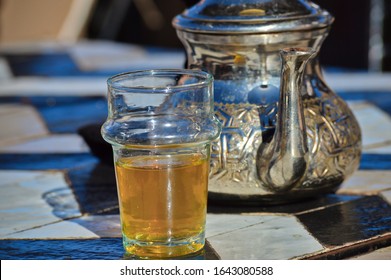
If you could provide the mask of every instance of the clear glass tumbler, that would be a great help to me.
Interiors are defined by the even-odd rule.
[[[214,115],[213,94],[213,77],[206,72],[191,70],[174,69],[162,70],[148,70],[119,74],[108,79],[108,101],[109,107],[108,118],[101,128],[103,137],[113,148],[124,247],[127,254],[142,258],[170,258],[192,254],[203,249],[205,241],[204,237],[207,201],[210,152],[210,143],[220,135],[221,125]]]

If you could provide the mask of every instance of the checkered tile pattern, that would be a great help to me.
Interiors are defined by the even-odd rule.
[[[105,98],[105,80],[107,76],[130,69],[125,67],[123,61],[119,59],[117,65],[107,57],[101,66],[85,60],[98,52],[88,55],[88,47],[97,46],[84,43],[73,48],[55,47],[49,54],[39,47],[3,49],[0,64],[0,216],[0,259],[124,259],[121,238],[117,197],[113,167],[95,157],[79,132],[85,125],[102,123],[107,115],[107,102]],[[336,193],[288,205],[272,206],[235,206],[210,203],[208,209],[206,237],[207,241],[206,250],[195,259],[344,259],[348,258],[367,259],[391,258],[391,109],[391,83],[377,91],[344,89],[338,93],[347,101],[358,119],[363,132],[363,155],[360,168]],[[127,50],[121,45],[114,57],[133,57],[127,67],[140,68],[143,61],[149,61],[148,68],[157,68],[162,65],[152,65],[153,57],[159,57],[166,67],[180,68],[183,64],[182,53],[156,53],[130,46]]]

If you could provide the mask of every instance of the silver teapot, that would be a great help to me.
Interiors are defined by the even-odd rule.
[[[238,203],[279,204],[336,191],[344,180],[358,168],[361,154],[361,135],[360,128],[353,114],[344,101],[329,88],[323,78],[318,56],[320,47],[327,35],[334,19],[329,13],[312,2],[303,0],[203,0],[173,19],[173,25],[187,52],[187,67],[207,71],[215,76],[214,96],[215,113],[224,126],[219,140],[212,143],[209,191],[210,199]]]

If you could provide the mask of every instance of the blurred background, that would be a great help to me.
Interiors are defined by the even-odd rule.
[[[183,48],[171,24],[172,18],[197,1],[193,0],[27,0],[0,0],[0,44],[7,44],[17,42],[43,40],[76,41],[82,38],[105,40],[158,47],[179,49]],[[391,0],[345,0],[341,1],[319,0],[313,0],[334,15],[336,19],[329,36],[321,50],[321,61],[324,66],[339,67],[380,72],[391,71]]]

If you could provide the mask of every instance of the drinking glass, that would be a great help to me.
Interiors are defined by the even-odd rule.
[[[108,117],[101,130],[103,138],[112,145],[113,150],[124,248],[127,254],[141,258],[170,258],[193,254],[203,249],[205,241],[205,230],[210,152],[210,143],[218,137],[222,128],[213,111],[213,77],[206,72],[180,69],[160,69],[139,71],[120,74],[108,79]]]

